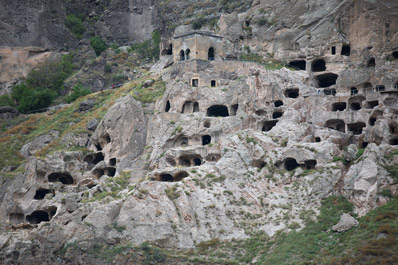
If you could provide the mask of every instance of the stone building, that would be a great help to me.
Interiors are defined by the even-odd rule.
[[[222,60],[225,56],[225,50],[223,42],[223,37],[210,32],[197,31],[193,31],[172,37],[174,38],[170,41],[162,42],[161,45],[161,55],[173,55],[173,59],[174,63],[190,60],[196,59],[213,61],[216,60]]]

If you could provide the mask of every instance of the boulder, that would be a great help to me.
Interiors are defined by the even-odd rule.
[[[358,225],[358,221],[349,214],[345,213],[341,215],[341,217],[339,222],[335,225],[332,228],[333,231],[340,232],[345,232],[349,230],[353,227]]]
[[[95,130],[97,127],[99,123],[99,121],[98,120],[94,118],[95,119],[91,119],[87,124],[87,129],[90,131],[95,131]]]
[[[14,108],[9,106],[3,106],[5,107],[0,107],[0,120],[9,120],[14,118],[18,115],[18,111]]]
[[[93,107],[96,101],[96,99],[92,98],[90,98],[80,103],[79,107],[79,111],[81,112],[89,110]]]

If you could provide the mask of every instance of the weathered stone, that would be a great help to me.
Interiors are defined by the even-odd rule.
[[[155,81],[151,79],[148,79],[150,80],[146,80],[143,84],[143,87],[146,88],[147,88],[153,85]]]
[[[21,148],[20,153],[25,157],[31,156],[32,155],[36,152],[40,150],[53,141],[55,137],[58,137],[59,132],[57,131],[53,131],[49,134],[42,135],[36,138],[32,141],[26,144]]]
[[[95,105],[96,99],[94,98],[90,98],[80,103],[79,108],[79,110],[80,112],[89,110]]]
[[[339,222],[335,225],[332,228],[333,231],[340,232],[345,232],[349,230],[353,227],[358,225],[358,221],[349,214],[345,213],[341,215],[341,217]]]
[[[95,119],[91,119],[87,124],[87,129],[90,131],[95,131],[95,130],[97,127],[99,123],[99,121],[98,120],[94,118]]]
[[[0,107],[0,119],[5,120],[9,120],[14,118],[18,115],[18,111],[15,108],[7,106],[3,106],[5,107]]]

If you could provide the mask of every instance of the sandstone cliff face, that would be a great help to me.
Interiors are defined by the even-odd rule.
[[[154,104],[140,103],[129,94],[119,99],[108,111],[93,133],[85,129],[76,136],[43,135],[30,142],[21,150],[27,158],[24,172],[4,181],[0,189],[0,216],[3,221],[0,238],[0,260],[10,263],[22,262],[33,264],[38,257],[46,263],[65,262],[51,257],[67,244],[83,242],[87,248],[97,242],[116,244],[126,241],[138,244],[149,241],[161,247],[192,248],[201,242],[217,238],[224,240],[248,238],[255,231],[263,231],[272,237],[280,229],[288,231],[303,227],[307,216],[316,217],[321,199],[340,193],[353,203],[360,216],[389,201],[380,191],[387,189],[397,196],[398,186],[388,168],[397,164],[396,147],[398,143],[397,100],[398,64],[393,55],[398,28],[392,15],[398,8],[392,0],[379,3],[371,1],[308,1],[302,2],[254,1],[251,8],[240,7],[240,13],[226,14],[219,19],[219,33],[230,39],[238,54],[242,45],[250,45],[253,51],[274,53],[274,57],[292,62],[300,61],[301,70],[293,71],[286,68],[271,71],[258,64],[238,61],[206,61],[196,60],[177,62],[170,66],[170,58],[164,56],[161,62],[153,67],[153,75],[165,81],[166,91]],[[153,22],[156,3],[125,2],[111,1],[116,6],[95,24],[111,39],[116,11],[130,23],[143,17]],[[32,156],[47,143],[61,137],[65,146],[73,138],[79,147],[87,146],[90,152],[62,150],[40,157]],[[145,38],[148,30],[143,27],[128,34]],[[141,86],[151,92],[153,83],[148,79]],[[361,25],[367,25],[376,31],[362,29]],[[101,0],[94,4],[100,10]],[[176,30],[182,32],[187,29],[182,27]],[[197,80],[197,86],[193,86],[193,79]]]

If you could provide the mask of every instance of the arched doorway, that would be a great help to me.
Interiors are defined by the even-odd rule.
[[[188,60],[190,59],[190,49],[186,49],[185,54],[185,59]]]
[[[209,61],[213,61],[215,58],[215,49],[212,47],[211,46],[208,50],[208,59]]]
[[[185,55],[184,50],[181,50],[179,54],[180,60],[180,61],[184,61],[185,59]]]

